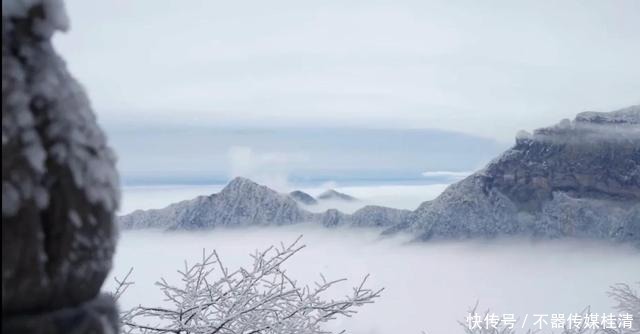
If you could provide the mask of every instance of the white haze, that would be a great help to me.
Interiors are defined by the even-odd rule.
[[[290,167],[293,162],[308,160],[307,156],[302,154],[295,155],[290,153],[276,152],[265,152],[257,153],[251,147],[243,146],[236,146],[230,148],[228,152],[228,160],[231,177],[235,177],[240,176],[249,178],[257,182],[268,186],[274,189],[285,190],[289,187],[288,176],[290,173]]]
[[[487,242],[407,243],[407,237],[379,238],[378,231],[365,229],[328,229],[303,224],[283,227],[258,228],[186,233],[168,233],[156,231],[125,231],[121,235],[112,275],[123,275],[130,267],[134,267],[133,279],[136,283],[121,300],[121,306],[125,308],[139,304],[156,305],[163,303],[160,293],[153,283],[161,277],[177,284],[176,270],[183,266],[183,260],[195,261],[201,256],[203,248],[219,251],[228,268],[250,265],[249,253],[258,248],[263,248],[275,243],[292,241],[301,234],[307,247],[285,267],[300,282],[312,284],[321,272],[329,278],[349,278],[348,282],[326,296],[341,297],[366,274],[371,274],[370,286],[387,288],[375,304],[366,306],[352,319],[338,319],[328,328],[358,334],[390,333],[417,334],[424,330],[430,333],[462,333],[456,320],[463,320],[469,307],[479,300],[483,309],[490,308],[497,313],[513,313],[523,317],[527,314],[579,312],[589,304],[595,313],[612,312],[612,303],[606,295],[608,286],[617,282],[636,282],[640,276],[640,253],[635,249],[592,242],[568,240],[537,242],[507,240]],[[105,290],[113,289],[113,282],[107,282]]]

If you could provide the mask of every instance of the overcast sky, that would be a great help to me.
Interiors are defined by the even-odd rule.
[[[124,123],[252,127],[305,126],[335,126],[387,128],[434,128],[458,131],[509,141],[518,129],[531,129],[571,117],[581,110],[609,110],[640,103],[640,0],[493,1],[270,1],[66,0],[72,26],[70,32],[56,36],[55,43],[76,76],[85,84],[102,123]]]

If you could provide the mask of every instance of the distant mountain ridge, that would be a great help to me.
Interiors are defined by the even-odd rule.
[[[313,214],[299,208],[294,200],[271,189],[245,178],[238,177],[234,179],[218,193],[207,196],[201,196],[194,199],[173,204],[163,209],[149,210],[143,211],[139,210],[127,215],[120,217],[119,222],[124,228],[134,228],[155,227],[171,229],[203,229],[217,227],[234,227],[256,225],[284,225],[313,219]]]
[[[289,192],[289,196],[298,202],[305,205],[316,205],[318,202],[315,198],[307,193],[304,192],[299,190]]]
[[[281,194],[269,188],[242,177],[236,177],[218,193],[172,204],[165,208],[148,210],[138,210],[126,215],[118,217],[118,224],[125,229],[158,228],[173,230],[183,230],[206,229],[221,227],[237,227],[263,225],[285,225],[303,222],[318,222],[328,226],[348,225],[365,226],[371,221],[372,226],[388,227],[397,224],[400,218],[404,218],[411,211],[374,206],[367,206],[350,215],[342,213],[336,214],[333,209],[323,213],[313,213],[301,208],[290,194]]]
[[[294,200],[301,204],[309,206],[317,204],[324,201],[334,201],[355,202],[359,200],[354,197],[344,193],[339,192],[333,189],[330,189],[325,191],[319,195],[315,198],[309,194],[302,191],[298,190],[293,191],[288,194]]]
[[[329,189],[318,196],[318,199],[325,200],[333,200],[352,201],[350,202],[358,200],[356,198],[346,194],[337,191],[333,189]]]
[[[518,134],[516,144],[481,170],[450,186],[434,200],[425,202],[413,211],[374,206],[367,206],[349,215],[332,208],[322,213],[312,213],[301,208],[290,195],[283,195],[243,178],[234,179],[220,193],[174,204],[164,209],[140,211],[118,218],[124,228],[158,227],[172,229],[191,229],[236,226],[314,222],[329,226],[373,226],[386,228],[385,234],[400,232],[412,233],[420,240],[524,235],[547,238],[580,237],[640,242],[640,105],[608,113],[588,112],[578,114],[573,121],[565,120],[556,125],[536,130],[531,134],[524,132]],[[325,197],[336,197],[335,192]]]

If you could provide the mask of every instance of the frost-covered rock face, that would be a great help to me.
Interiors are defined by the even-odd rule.
[[[640,106],[636,106],[610,113],[598,113],[590,112],[579,114],[573,122],[564,121],[555,126],[536,130],[532,138],[518,140],[515,146],[489,165],[481,174],[486,190],[496,189],[507,196],[522,209],[526,211],[539,210],[548,200],[553,199],[553,192],[563,192],[573,197],[581,198],[607,199],[640,202]]]
[[[3,321],[13,315],[28,313],[43,319],[47,316],[40,313],[81,305],[95,298],[104,279],[111,267],[111,260],[115,245],[114,212],[118,203],[117,178],[113,153],[106,145],[105,137],[98,127],[83,89],[69,74],[63,61],[53,50],[50,39],[55,30],[66,28],[67,23],[62,4],[54,0],[3,1],[2,34],[2,217],[2,289]],[[19,321],[11,326],[20,326]]]
[[[421,239],[444,238],[488,237],[506,234],[532,235],[551,238],[569,236],[640,241],[640,105],[629,108],[609,113],[588,112],[579,114],[574,121],[564,121],[555,126],[537,130],[532,134],[520,134],[514,147],[492,162],[487,167],[464,180],[451,186],[437,199],[423,204],[402,223],[389,231],[407,230],[418,234]]]
[[[119,223],[125,228],[139,228],[198,229],[220,227],[236,227],[256,225],[283,225],[313,220],[313,214],[299,208],[296,202],[287,195],[280,194],[266,187],[255,183],[247,179],[238,177],[234,179],[219,193],[208,196],[202,196],[191,200],[173,204],[164,209],[141,211],[137,211],[119,218]]]

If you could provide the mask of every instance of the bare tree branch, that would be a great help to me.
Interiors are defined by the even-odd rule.
[[[298,334],[314,334],[331,333],[323,329],[322,325],[340,316],[350,317],[357,313],[357,308],[374,302],[384,289],[373,290],[366,287],[368,275],[345,297],[337,300],[324,298],[323,294],[331,288],[345,280],[328,280],[323,276],[312,286],[301,286],[287,274],[282,265],[305,247],[299,238],[289,245],[282,244],[251,253],[252,265],[247,268],[240,268],[231,272],[224,266],[217,252],[203,253],[200,261],[192,265],[185,262],[183,269],[179,270],[180,284],[174,285],[161,278],[156,284],[164,295],[168,306],[150,307],[141,305],[122,313],[123,333],[136,333],[223,334],[280,334],[285,333]],[[125,291],[130,271],[123,281],[117,281]]]

